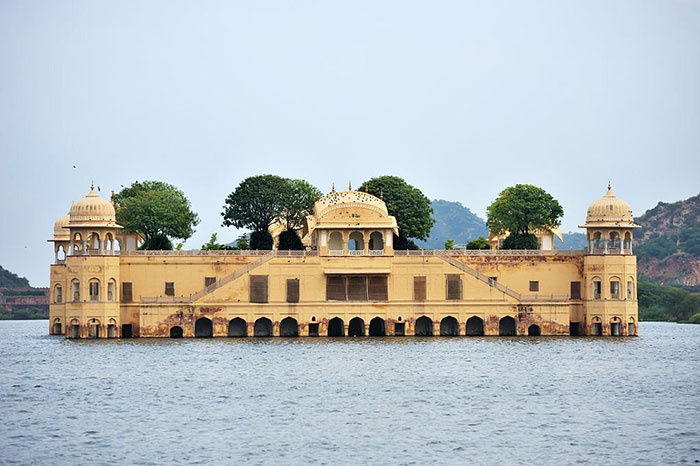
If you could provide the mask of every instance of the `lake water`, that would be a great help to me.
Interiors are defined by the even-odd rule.
[[[0,463],[15,464],[230,464],[237,461],[249,464],[571,464],[691,463],[700,460],[700,326],[665,323],[641,323],[639,338],[497,337],[466,338],[462,337],[343,339],[260,339],[73,341],[47,336],[47,321],[0,321]]]

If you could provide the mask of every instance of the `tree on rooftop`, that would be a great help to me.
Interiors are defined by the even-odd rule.
[[[159,181],[146,181],[144,182],[135,182],[130,186],[121,190],[115,197],[117,223],[123,226],[127,232],[138,233],[144,238],[143,249],[172,249],[172,238],[186,240],[194,234],[194,228],[200,221],[198,215],[191,210],[190,203],[182,191],[172,185]]]
[[[509,235],[503,243],[502,249],[538,249],[538,243],[533,231],[547,231],[560,226],[563,209],[557,200],[544,190],[536,186],[525,184],[519,184],[503,190],[498,197],[487,209],[487,225],[493,234],[500,235],[505,234]]]
[[[283,197],[282,201],[283,205],[282,210],[280,215],[281,219],[286,225],[286,230],[298,229],[302,227],[306,216],[312,214],[315,201],[321,194],[318,189],[306,181],[301,179],[286,179],[286,188],[282,193]]]
[[[465,248],[468,250],[486,250],[490,249],[490,245],[485,238],[480,236],[476,239],[470,241],[466,244]]]
[[[434,223],[434,219],[431,217],[432,209],[430,200],[418,189],[408,184],[402,178],[394,176],[381,176],[369,180],[362,184],[362,190],[366,189],[371,194],[378,197],[382,196],[387,206],[388,213],[396,218],[399,229],[399,237],[395,238],[394,249],[417,248],[409,238],[426,240]]]

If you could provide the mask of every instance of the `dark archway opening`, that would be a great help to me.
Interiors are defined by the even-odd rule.
[[[570,336],[580,336],[581,334],[581,327],[579,322],[570,322],[569,326],[570,332]]]
[[[528,327],[528,335],[531,336],[540,336],[541,334],[541,329],[538,325],[534,324],[533,324]]]
[[[310,337],[318,337],[319,335],[319,324],[317,323],[309,323],[308,326],[308,333]]]
[[[348,334],[349,337],[361,336],[365,336],[365,327],[364,320],[358,317],[354,317],[356,318],[351,319],[349,323]]]
[[[447,316],[441,320],[440,325],[440,336],[459,336],[459,325],[458,320],[451,316]]]
[[[433,323],[430,318],[426,316],[422,316],[416,320],[415,324],[415,328],[414,335],[417,336],[433,336]]]
[[[122,327],[121,338],[133,338],[133,335],[132,324],[123,324]]]
[[[629,322],[631,323],[628,323],[628,336],[635,336],[635,325],[633,322]]]
[[[62,324],[59,322],[55,322],[54,325],[53,334],[60,335],[62,334]]]
[[[405,336],[405,322],[395,322],[394,325],[394,336]]]
[[[78,339],[80,338],[80,326],[76,324],[72,325],[71,326],[71,338]]]
[[[598,322],[592,324],[592,335],[595,336],[602,336],[603,332],[602,327],[602,323]]]
[[[622,335],[621,326],[622,326],[620,322],[612,322],[610,325],[611,331],[611,335],[614,336],[620,336]]]
[[[516,323],[514,317],[507,316],[500,319],[499,324],[499,336],[516,336],[517,332],[516,331]]]
[[[466,323],[466,336],[484,336],[484,322],[480,317],[474,316],[468,319]]]
[[[170,330],[169,334],[170,338],[183,338],[183,329],[179,326],[175,326],[170,328]]]
[[[273,328],[271,320],[267,318],[263,317],[255,321],[254,328],[254,337],[269,337],[273,336]]]
[[[376,317],[370,321],[369,330],[369,337],[376,336],[386,336],[386,330],[384,318]]]
[[[280,322],[280,337],[295,337],[299,336],[298,324],[297,320],[291,317],[287,317]]]
[[[213,337],[213,325],[211,320],[205,317],[200,317],[202,318],[197,319],[195,323],[195,338],[209,338]]]
[[[327,335],[330,337],[341,337],[345,335],[344,328],[344,323],[342,319],[335,317],[329,321],[328,326],[328,331]]]
[[[230,337],[247,337],[247,324],[245,320],[239,317],[236,317],[229,322],[227,335]]]

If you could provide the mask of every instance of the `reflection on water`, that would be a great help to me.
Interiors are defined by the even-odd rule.
[[[0,322],[0,417],[0,463],[58,464],[107,462],[149,464],[176,463],[227,464],[237,460],[252,464],[481,463],[664,463],[691,462],[700,459],[700,326],[643,322],[639,338],[488,337],[228,339],[182,340],[161,339],[72,341],[46,335],[47,321]]]

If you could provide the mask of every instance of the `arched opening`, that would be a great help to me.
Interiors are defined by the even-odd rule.
[[[329,321],[328,326],[327,336],[332,337],[340,337],[345,335],[344,327],[344,323],[342,319],[338,317],[334,317]]]
[[[97,232],[93,232],[89,234],[88,240],[89,248],[92,250],[99,250],[101,245],[100,237],[98,233]]]
[[[499,324],[499,336],[516,336],[516,323],[514,318],[510,316],[507,316],[500,319]]]
[[[116,336],[116,329],[117,327],[116,320],[112,318],[112,319],[109,320],[107,327],[107,338],[115,338]]]
[[[105,251],[113,251],[114,249],[114,239],[112,233],[108,233],[105,235],[104,246]]]
[[[343,255],[343,238],[342,233],[337,231],[330,232],[329,245],[329,251],[331,255]]]
[[[80,325],[78,320],[74,318],[71,322],[70,327],[70,338],[77,339],[81,338],[80,337]]]
[[[280,322],[280,337],[295,337],[299,336],[298,324],[297,320],[291,317],[287,317]]]
[[[415,322],[415,327],[414,336],[433,336],[433,322],[429,317],[425,316],[420,316]]]
[[[59,335],[63,334],[62,329],[62,324],[59,318],[55,318],[54,321],[53,325],[52,334]]]
[[[528,327],[528,335],[531,336],[540,336],[541,334],[541,330],[539,326],[535,324],[533,324]]]
[[[89,282],[89,297],[90,301],[99,301],[100,299],[100,283],[98,279],[97,279],[92,278]]]
[[[382,251],[384,248],[383,234],[379,231],[375,231],[370,234],[369,245],[369,249],[373,251]]]
[[[634,317],[630,317],[629,319],[628,326],[628,336],[635,336],[636,334],[636,329]]]
[[[354,317],[356,318],[351,319],[349,323],[348,334],[349,337],[361,336],[365,336],[365,325],[363,319],[358,317]]]
[[[178,326],[174,326],[170,328],[170,330],[169,334],[170,338],[183,338],[183,331],[182,327]]]
[[[621,336],[622,334],[622,323],[620,318],[619,317],[615,317],[611,320],[610,324],[610,328],[611,336]]]
[[[603,334],[603,330],[602,323],[599,317],[594,317],[592,323],[591,334],[594,336],[602,336]]]
[[[440,336],[459,336],[459,325],[458,320],[451,316],[447,316],[441,320],[440,325]]]
[[[608,247],[610,249],[616,249],[620,248],[620,236],[618,232],[610,232],[609,234]]]
[[[626,232],[624,236],[624,241],[623,245],[625,252],[631,253],[632,238],[630,233]]]
[[[269,337],[273,336],[273,326],[271,320],[265,317],[261,317],[255,321],[254,328],[254,337]]]
[[[245,320],[239,317],[236,317],[229,322],[228,327],[228,331],[227,335],[230,337],[247,337],[247,325]]]
[[[108,301],[112,301],[116,300],[116,282],[114,279],[110,279],[108,283],[107,292],[107,299]]]
[[[484,323],[481,318],[476,316],[472,316],[467,320],[466,327],[466,336],[484,336]]]
[[[72,294],[73,302],[80,302],[80,282],[76,279],[75,278],[72,282]]]
[[[348,249],[350,251],[364,251],[364,236],[362,232],[356,231],[349,234]]]
[[[59,261],[64,261],[66,257],[66,253],[63,245],[59,245],[58,247],[57,254],[56,256]]]
[[[56,285],[54,291],[54,302],[59,303],[63,302],[63,295],[62,286],[60,285]]]
[[[205,317],[201,317],[195,321],[195,338],[209,338],[213,337],[213,325],[211,320]]]
[[[595,232],[592,239],[593,247],[593,249],[601,249],[602,247],[601,241],[602,237],[602,236],[601,232]]]
[[[89,322],[88,333],[88,338],[92,339],[96,339],[100,338],[100,324],[99,320],[95,319],[91,319]]]
[[[376,317],[371,319],[369,327],[369,337],[378,336],[386,336],[386,330],[384,318]]]
[[[72,250],[75,251],[81,251],[82,249],[82,235],[78,232],[76,232],[73,237],[72,243]]]

